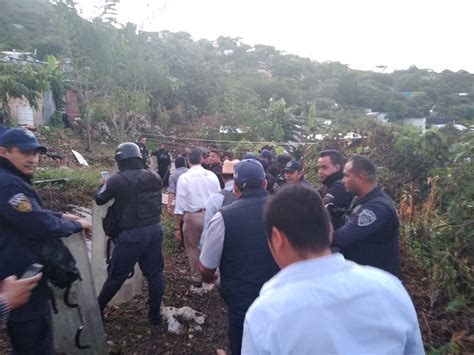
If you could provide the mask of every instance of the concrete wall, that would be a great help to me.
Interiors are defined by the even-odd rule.
[[[11,116],[14,122],[18,124],[24,124],[31,127],[36,127],[43,124],[43,95],[41,95],[37,101],[39,109],[38,111],[35,110],[29,105],[28,100],[24,99],[10,98],[8,102],[9,107]],[[31,111],[32,119],[27,117],[29,114],[26,112]]]

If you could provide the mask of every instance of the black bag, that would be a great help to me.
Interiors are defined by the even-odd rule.
[[[114,240],[117,239],[120,233],[120,229],[116,220],[115,214],[113,206],[110,206],[107,211],[106,215],[105,216],[102,220],[102,224],[103,228],[105,234]]]
[[[81,279],[79,271],[76,266],[76,261],[69,250],[60,239],[50,239],[45,241],[41,249],[39,257],[39,262],[44,265],[43,272],[46,278],[55,286],[62,289],[69,288],[74,281]]]

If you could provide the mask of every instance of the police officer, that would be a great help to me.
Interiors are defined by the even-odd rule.
[[[343,181],[344,176],[343,171],[344,165],[342,157],[339,151],[335,150],[325,150],[320,152],[317,164],[319,180],[321,181],[322,185],[319,190],[319,192],[328,211],[329,211],[334,229],[336,230],[343,226],[345,222],[345,213],[348,209],[353,198],[352,194],[346,190]]]
[[[161,197],[162,180],[156,172],[144,169],[142,155],[138,146],[133,143],[123,143],[118,146],[115,156],[119,169],[119,173],[109,178],[99,189],[96,195],[96,203],[101,206],[112,199],[116,199],[111,208],[120,232],[114,248],[109,270],[109,274],[98,297],[101,312],[118,291],[137,262],[148,282],[149,298],[149,320],[154,325],[158,325],[160,321],[160,306],[164,292],[163,262],[162,249],[163,230],[160,221],[162,195]]]
[[[149,153],[146,146],[146,141],[147,141],[146,137],[142,136],[141,136],[136,144],[137,144],[140,150],[142,159],[143,159],[143,164],[145,168],[148,168],[149,166]]]
[[[299,183],[309,187],[312,187],[311,183],[310,183],[304,178],[304,174],[302,165],[297,161],[295,160],[290,160],[292,161],[288,162],[284,169],[283,169],[285,181],[285,184],[290,184]]]
[[[383,191],[381,186],[377,185],[376,170],[374,165],[368,158],[361,156],[354,156],[349,160],[344,169],[344,182],[346,189],[358,196],[352,203],[344,226],[334,232],[332,246],[340,248],[341,253],[348,259],[363,265],[370,265],[384,270],[398,276],[400,267],[399,244],[399,222],[397,212],[393,202]]]
[[[205,282],[212,282],[216,276],[215,271],[219,267],[221,280],[221,294],[228,307],[229,335],[231,354],[240,354],[243,326],[245,314],[252,302],[256,299],[263,284],[280,270],[273,259],[267,242],[263,220],[263,206],[269,194],[266,190],[266,184],[265,173],[261,163],[253,159],[246,159],[237,164],[234,170],[234,190],[239,196],[238,200],[228,205],[215,214],[204,237],[204,242],[200,258],[200,271]]]
[[[74,215],[57,213],[43,209],[41,200],[32,187],[32,177],[39,161],[39,153],[46,153],[46,148],[40,145],[32,132],[23,128],[14,128],[7,131],[0,140],[0,281],[10,275],[21,276],[31,264],[38,262],[38,258],[43,245],[48,239],[64,237],[83,230],[90,232],[91,226],[88,222]],[[30,300],[24,305],[12,311],[7,322],[8,333],[11,341],[14,353],[23,354],[53,354],[53,338],[50,309],[48,302],[50,298],[45,276],[37,286],[33,290]]]

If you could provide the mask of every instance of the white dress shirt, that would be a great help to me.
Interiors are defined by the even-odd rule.
[[[400,281],[392,275],[381,270],[367,266],[362,266],[346,260],[340,253],[328,256],[312,259],[291,264],[283,269],[263,286],[258,297],[250,307],[245,318],[242,348],[242,354],[361,354],[365,355],[398,354],[416,355],[424,353],[417,317],[412,301]]]
[[[179,177],[176,190],[176,200],[174,214],[182,215],[185,212],[197,212],[205,209],[209,198],[214,193],[220,191],[220,185],[217,176],[212,172],[199,165],[195,165]]]

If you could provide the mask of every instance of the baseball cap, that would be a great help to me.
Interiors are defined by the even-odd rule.
[[[0,146],[4,147],[8,145],[11,145],[16,147],[23,151],[28,151],[37,150],[41,153],[46,153],[47,148],[41,145],[38,141],[34,134],[30,130],[23,128],[12,128],[7,131],[0,139]]]
[[[257,160],[257,155],[255,153],[251,152],[247,152],[246,154],[245,152],[244,159],[244,160],[251,159]]]
[[[301,164],[295,160],[290,160],[292,161],[288,162],[283,170],[284,171],[290,172],[301,171],[302,169]]]
[[[266,159],[268,159],[272,157],[272,155],[271,151],[267,150],[268,149],[263,149],[261,152],[260,157]]]
[[[236,165],[241,161],[237,159],[233,159],[235,160],[226,160],[223,162],[222,173],[223,174],[233,174],[235,165]]]
[[[250,187],[260,187],[265,179],[265,172],[261,163],[256,160],[252,159],[245,159],[236,165],[234,169],[234,180],[237,185],[242,189]]]

